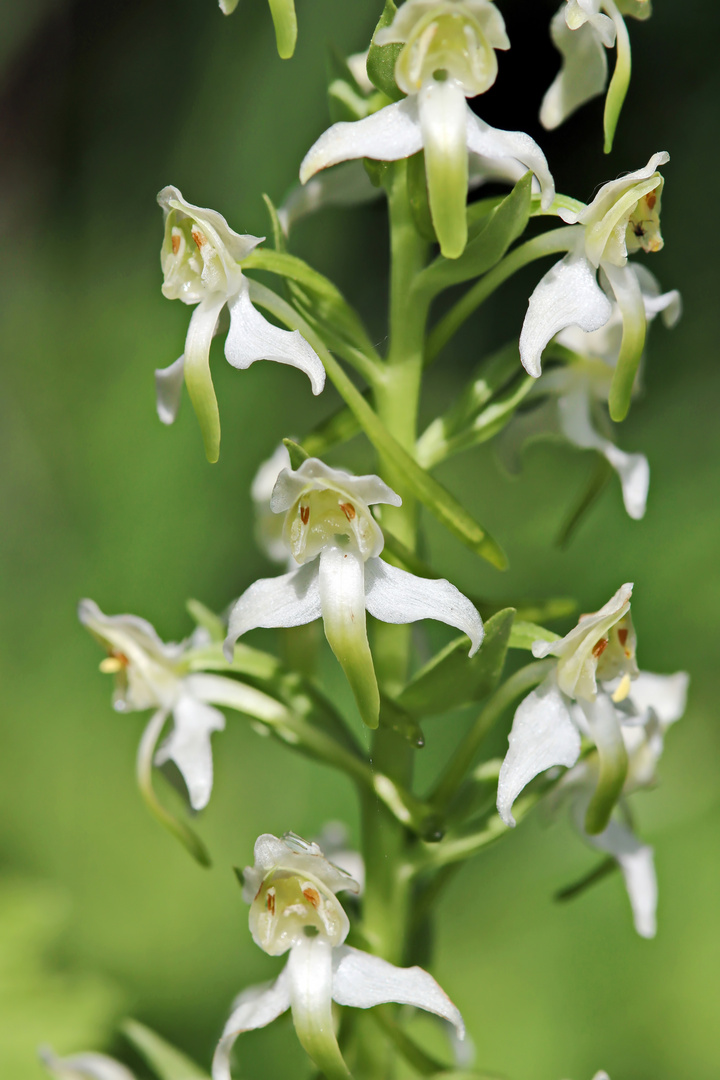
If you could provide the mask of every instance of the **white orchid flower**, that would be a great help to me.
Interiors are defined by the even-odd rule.
[[[59,1058],[51,1048],[43,1047],[38,1052],[41,1060],[51,1076],[57,1080],[136,1080],[135,1076],[126,1066],[103,1054],[90,1052]]]
[[[682,717],[685,710],[689,680],[687,673],[680,672],[667,676],[641,671],[633,682],[627,698],[614,705],[626,750],[628,762],[627,773],[622,791],[623,797],[656,783],[656,767],[663,750],[665,733],[670,726]],[[573,796],[573,817],[583,838],[595,848],[612,856],[620,867],[632,909],[635,928],[639,935],[648,938],[655,936],[658,889],[652,847],[642,842],[624,820],[611,819],[604,830],[592,836],[584,827],[586,812],[597,782],[598,760],[592,756],[580,762],[565,775],[558,795],[571,791]],[[615,684],[611,683],[607,691],[612,691]]]
[[[550,23],[551,38],[562,58],[561,69],[543,98],[540,113],[540,121],[546,129],[553,130],[586,102],[603,93],[608,81],[607,51],[617,46],[617,61],[605,112],[606,152],[611,148],[615,129],[630,78],[631,59],[629,38],[623,15],[644,19],[650,16],[650,0],[568,0],[564,0]]]
[[[660,200],[664,181],[657,168],[669,161],[669,154],[662,152],[653,155],[645,168],[604,185],[590,204],[579,210],[561,209],[557,212],[566,222],[583,226],[573,250],[545,274],[531,294],[519,341],[522,363],[530,375],[537,378],[541,373],[541,355],[548,342],[564,328],[576,326],[588,334],[603,327],[613,316],[612,298],[616,301],[622,320],[622,337],[610,399],[612,419],[623,419],[627,411],[646,332],[646,316],[641,281],[634,266],[628,263],[628,255],[641,249],[647,252],[658,252],[663,245],[659,222]],[[597,281],[598,269],[602,271],[601,286]]]
[[[514,826],[512,807],[518,795],[535,776],[554,766],[574,767],[581,753],[581,735],[585,735],[598,748],[599,776],[586,816],[586,829],[597,834],[604,829],[626,779],[628,763],[619,716],[614,705],[627,697],[638,672],[635,656],[636,638],[630,614],[632,583],[627,583],[596,613],[583,616],[576,627],[563,638],[551,642],[539,640],[533,643],[533,655],[539,658],[555,655],[557,662],[545,680],[521,702],[516,710],[509,738],[509,749],[501,767],[498,784],[497,806],[500,816],[507,825]]]
[[[184,380],[200,424],[208,460],[215,462],[219,455],[220,433],[219,413],[209,366],[210,345],[223,309],[228,308],[230,325],[225,344],[225,357],[233,367],[245,369],[257,360],[267,359],[299,368],[309,377],[314,395],[320,393],[324,387],[325,372],[319,357],[298,331],[283,330],[268,322],[251,304],[247,280],[240,264],[264,238],[236,234],[218,212],[189,204],[176,187],[168,186],[157,195],[164,214],[165,228],[161,257],[164,280],[162,291],[166,297],[197,306],[191,318],[183,355],[167,368],[156,371],[157,407],[160,419],[168,425],[176,419]]]
[[[485,166],[505,172],[516,169],[519,162],[534,173],[541,186],[543,207],[548,208],[554,197],[554,184],[543,152],[526,133],[495,130],[474,114],[465,99],[487,91],[495,80],[498,68],[494,50],[510,48],[502,17],[491,0],[409,0],[400,7],[391,25],[375,33],[374,45],[404,43],[395,68],[396,83],[406,97],[360,120],[336,123],[319,138],[301,163],[300,178],[304,184],[320,170],[347,160],[366,158],[394,162],[424,150],[431,215],[443,256],[455,258],[463,252],[467,239],[466,202],[469,178],[468,155],[477,155]]]
[[[356,476],[328,467],[319,459],[309,458],[295,471],[284,469],[277,480],[271,502],[272,512],[285,514],[284,535],[299,569],[276,578],[258,580],[245,591],[231,611],[225,649],[229,658],[238,637],[255,627],[287,627],[305,624],[322,616],[327,639],[350,683],[363,719],[371,728],[378,725],[380,701],[371,652],[368,644],[365,611],[388,623],[407,623],[430,617],[463,630],[471,639],[470,656],[478,650],[484,633],[481,619],[471,602],[448,581],[424,579],[390,565],[379,558],[385,542],[382,531],[370,512],[370,505],[380,503],[400,506],[401,498],[376,475]]]
[[[271,561],[287,566],[290,557],[290,550],[283,536],[283,520],[272,512],[270,504],[272,494],[279,474],[291,465],[290,455],[284,443],[280,443],[271,456],[260,465],[251,484],[251,492],[255,513],[255,537],[259,547]]]
[[[613,376],[620,352],[622,335],[622,317],[618,303],[613,301],[611,317],[600,329],[588,333],[575,326],[566,327],[553,339],[556,343],[573,352],[576,358],[572,363],[560,365],[547,372],[531,391],[528,400],[543,398],[544,402],[525,412],[517,413],[502,433],[497,445],[501,457],[511,471],[519,471],[522,446],[530,440],[556,434],[582,449],[592,449],[603,455],[619,476],[625,508],[630,517],[637,520],[644,516],[650,479],[649,464],[644,454],[628,454],[615,445],[607,416],[607,405]],[[659,312],[667,326],[673,326],[681,314],[680,294],[675,290],[661,294],[656,278],[643,266],[633,268],[640,286],[646,319],[649,324]]]
[[[154,800],[149,784],[151,766],[173,761],[183,777],[193,810],[202,810],[209,801],[213,780],[211,734],[225,728],[225,717],[215,706],[230,707],[259,720],[275,721],[284,711],[280,704],[260,691],[224,676],[189,670],[193,650],[206,643],[198,635],[182,643],[163,643],[150,623],[133,615],[106,616],[92,600],[80,601],[78,613],[80,620],[109,653],[100,666],[101,671],[115,675],[114,708],[122,712],[153,709],[154,713],[141,740],[138,755],[138,776],[144,796],[152,804]],[[173,728],[159,749],[155,749],[169,715],[173,718]]]
[[[350,1077],[337,1045],[332,1015],[332,1000],[347,1007],[366,1008],[393,1001],[429,1011],[452,1023],[462,1038],[464,1027],[461,1014],[433,978],[420,967],[399,968],[382,959],[344,944],[350,923],[335,893],[344,890],[357,891],[357,882],[325,858],[320,848],[288,833],[281,839],[266,833],[256,840],[254,866],[245,869],[243,897],[250,905],[249,925],[254,941],[271,956],[289,953],[287,964],[275,981],[250,988],[237,997],[214,1056],[212,1071],[213,1080],[230,1080],[230,1053],[236,1038],[244,1032],[265,1026],[291,1008],[298,1039],[328,1080]]]

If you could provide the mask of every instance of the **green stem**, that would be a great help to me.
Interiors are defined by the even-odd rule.
[[[503,713],[517,698],[526,694],[543,680],[552,666],[553,661],[537,661],[522,668],[511,676],[488,700],[484,708],[457,748],[445,769],[434,790],[431,800],[440,814],[447,808],[473,764],[478,750],[485,737]]]
[[[577,236],[582,227],[570,226],[549,231],[524,243],[509,253],[490,271],[480,278],[435,326],[428,337],[425,359],[426,365],[432,363],[466,320],[497,288],[523,267],[536,260],[554,254],[568,252],[574,248]]]

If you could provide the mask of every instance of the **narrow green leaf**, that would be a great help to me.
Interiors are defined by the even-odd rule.
[[[417,719],[396,702],[381,696],[380,726],[388,728],[398,734],[408,742],[416,749],[422,748],[425,744],[425,738]]]
[[[404,96],[397,86],[394,75],[395,67],[399,55],[403,47],[400,43],[389,44],[381,47],[371,43],[367,61],[367,73],[370,81],[392,101],[398,101]],[[397,12],[397,7],[393,0],[385,0],[384,8],[376,27],[373,36],[381,29],[391,24]]]
[[[556,546],[560,548],[566,548],[578,528],[606,486],[613,473],[612,467],[604,457],[599,455],[596,467],[590,479],[576,504],[568,515],[559,532],[555,542]]]
[[[532,175],[528,172],[517,183],[511,192],[480,223],[475,234],[468,242],[462,254],[457,258],[449,260],[440,255],[418,276],[415,288],[423,293],[433,295],[450,286],[480,276],[496,265],[505,254],[510,246],[524,231],[530,216]]]
[[[456,498],[418,464],[387,430],[380,419],[317,335],[294,310],[273,292],[253,280],[249,289],[253,301],[273,313],[287,325],[300,330],[322,359],[327,373],[338,391],[351,409],[370,441],[381,454],[392,460],[396,470],[404,483],[407,494],[413,495],[428,508],[445,527],[477,554],[499,569],[507,568],[507,558],[497,542],[479,525]]]
[[[611,857],[607,857],[589,872],[577,881],[557,891],[552,898],[557,902],[565,902],[575,898],[619,868],[617,861]]]
[[[498,613],[486,622],[484,642],[473,658],[467,656],[469,642],[465,635],[453,641],[418,672],[395,700],[402,708],[418,716],[438,714],[479,700],[493,691],[501,676],[515,614],[514,609],[507,609]]]
[[[226,635],[226,628],[224,622],[213,612],[198,600],[192,599],[188,599],[186,603],[186,608],[189,613],[198,626],[206,630],[210,636],[211,640],[216,643],[222,643]]]
[[[151,1029],[133,1019],[127,1019],[121,1025],[121,1029],[128,1040],[153,1070],[160,1080],[210,1080],[209,1073],[202,1069],[182,1052],[178,1050]]]
[[[266,270],[287,280],[293,296],[304,306],[306,318],[312,317],[315,322],[329,328],[341,337],[371,357],[375,355],[375,350],[358,315],[332,282],[301,259],[285,252],[262,249],[252,252],[243,262],[243,270]]]
[[[285,235],[280,222],[276,208],[273,202],[267,194],[263,194],[263,199],[270,218],[273,240],[274,249],[279,252],[285,253],[287,248]]]
[[[531,650],[533,642],[540,640],[548,642],[552,642],[560,639],[560,635],[537,624],[527,621],[516,620],[512,628],[509,639],[509,648]]]
[[[310,456],[304,448],[289,438],[283,438],[283,443],[288,451],[290,457],[291,467],[294,470],[299,469],[303,462]]]

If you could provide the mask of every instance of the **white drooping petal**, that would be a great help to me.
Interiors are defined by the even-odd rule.
[[[536,378],[540,376],[542,351],[554,335],[566,327],[576,325],[586,332],[595,331],[605,324],[612,315],[612,305],[597,283],[595,271],[586,258],[572,252],[551,268],[538,283],[530,298],[519,341],[520,354],[523,365],[530,375]]]
[[[418,95],[418,107],[423,141],[429,205],[434,228],[443,255],[447,258],[456,258],[462,253],[467,242],[467,220],[466,207],[468,186],[467,105],[462,86],[456,79],[449,77],[440,83],[432,78],[424,82]]]
[[[461,1014],[433,977],[420,967],[400,968],[380,958],[349,946],[342,946],[333,950],[333,997],[337,1004],[359,1008],[367,1008],[390,1002],[411,1005],[439,1016],[453,1024],[460,1037],[464,1037],[464,1026]]]
[[[334,951],[331,943],[321,934],[311,938],[301,938],[291,949],[287,965],[293,1021],[298,1038],[302,1046],[325,1076],[335,1078],[342,1076],[351,1080],[351,1075],[345,1066],[336,1040],[332,1012],[333,968],[332,960]]]
[[[313,394],[317,395],[322,391],[325,381],[325,372],[322,362],[313,349],[297,330],[289,331],[275,326],[256,310],[250,300],[247,280],[243,279],[242,286],[237,294],[227,302],[230,315],[230,327],[225,345],[225,356],[229,363],[236,368],[245,369],[257,360],[265,359],[296,367],[305,373],[311,381]]]
[[[467,123],[466,138],[468,151],[486,158],[504,160],[513,159],[520,162],[536,176],[541,186],[543,209],[547,209],[553,201],[555,194],[555,185],[544,154],[535,141],[527,133],[501,130],[493,128],[478,117],[466,105],[466,119]]]
[[[627,454],[597,432],[592,425],[590,413],[590,402],[586,391],[579,389],[575,392],[560,397],[557,403],[559,419],[562,432],[569,441],[582,448],[598,450],[616,471],[621,481],[624,505],[630,517],[636,520],[642,519],[645,511],[650,477],[648,460],[643,454]]]
[[[302,625],[319,618],[322,612],[318,579],[318,563],[309,563],[290,573],[273,578],[261,579],[252,584],[237,601],[230,614],[228,632],[224,647],[226,655],[231,658],[234,644],[237,638],[252,628],[286,627]]]
[[[244,1032],[267,1026],[290,1007],[290,992],[287,965],[275,981],[248,988],[235,1000],[232,1012],[225,1026],[213,1058],[212,1069],[212,1080],[231,1080],[230,1065],[230,1056],[233,1045],[238,1036]]]
[[[571,31],[576,32],[585,25],[590,25],[607,48],[611,48],[615,44],[616,32],[615,25],[610,17],[601,13],[599,0],[569,0],[561,10],[564,14],[564,18],[567,26]]]
[[[647,328],[646,310],[640,282],[632,264],[622,267],[607,264],[603,269],[617,301],[622,320],[622,335],[620,348],[609,396],[610,416],[615,420],[622,420],[627,413],[635,384],[636,375],[644,347]]]
[[[587,808],[584,825],[585,833],[597,835],[606,828],[612,812],[622,793],[628,770],[628,755],[621,727],[621,717],[608,693],[600,693],[594,701],[581,700],[578,704],[583,712],[588,731],[597,749],[597,780]]]
[[[210,370],[209,358],[212,339],[216,332],[219,317],[228,297],[221,293],[213,293],[202,300],[195,309],[191,317],[186,338],[184,356],[184,376],[189,395],[201,429],[207,457],[213,463],[219,456],[220,432],[219,412]]]
[[[173,710],[174,723],[173,730],[155,754],[154,763],[159,766],[172,759],[181,772],[187,788],[191,806],[196,811],[204,808],[208,803],[212,788],[213,775],[212,754],[210,738],[212,732],[225,729],[225,718],[219,710],[186,694],[179,699]]]
[[[667,676],[642,671],[633,682],[630,696],[634,706],[641,712],[651,709],[657,716],[662,726],[666,727],[680,719],[685,712],[689,682],[689,675],[685,672],[680,672]]]
[[[162,423],[168,425],[174,423],[179,410],[184,380],[184,370],[185,358],[183,353],[174,363],[165,368],[155,370],[156,402],[158,416]]]
[[[315,177],[304,186],[297,184],[290,192],[278,210],[278,217],[284,232],[288,234],[290,229],[298,220],[328,206],[351,207],[373,201],[383,194],[382,187],[374,186],[362,161],[350,161],[340,165],[331,172]]]
[[[604,831],[594,836],[586,835],[589,842],[598,849],[612,855],[617,861],[622,872],[633,913],[635,929],[640,936],[647,938],[655,937],[656,930],[656,913],[658,892],[652,847],[643,843],[625,826],[619,822],[612,820]]]
[[[514,801],[530,780],[547,769],[559,765],[570,767],[577,761],[581,747],[580,735],[573,721],[565,699],[552,674],[522,701],[516,710],[509,738],[509,749],[501,767],[498,783],[497,807],[502,820],[509,826],[515,826],[512,808]]]
[[[416,101],[413,97],[385,106],[377,112],[358,121],[337,123],[324,132],[307,153],[300,166],[300,180],[304,184],[318,171],[341,162],[366,157],[377,160],[393,161],[408,157],[422,149],[422,136]]]
[[[50,1048],[43,1047],[38,1052],[41,1060],[52,1076],[59,1080],[135,1080],[134,1074],[122,1064],[105,1055],[97,1053],[83,1053],[62,1058],[58,1057]]]
[[[319,586],[325,635],[352,688],[363,721],[370,727],[377,727],[379,717],[380,699],[366,628],[365,563],[355,552],[338,546],[328,545],[320,553]]]
[[[544,96],[540,112],[540,121],[546,129],[551,130],[557,127],[580,106],[603,92],[607,81],[608,68],[605,45],[594,26],[588,22],[573,31],[568,27],[566,19],[565,3],[556,13],[551,22],[550,32],[554,44],[563,57],[560,71]],[[614,36],[614,26],[609,19],[610,25]]]
[[[370,558],[365,565],[366,606],[370,614],[384,622],[393,623],[408,623],[428,618],[443,622],[466,633],[471,641],[470,656],[477,652],[485,634],[481,618],[471,601],[446,579],[425,579],[395,567],[378,558]]]

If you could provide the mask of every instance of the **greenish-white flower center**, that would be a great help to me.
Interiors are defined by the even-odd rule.
[[[168,299],[180,299],[187,303],[196,303],[212,292],[230,292],[227,269],[222,252],[207,231],[192,218],[174,209],[167,218],[162,254],[162,267],[164,276],[163,293]]]
[[[426,80],[451,77],[459,82],[466,96],[474,96],[488,90],[497,77],[497,62],[494,50],[486,38],[478,21],[466,11],[448,12],[447,5],[443,5],[418,22],[399,56],[395,70],[395,78],[400,89],[409,94],[417,93]]]
[[[382,535],[367,506],[342,492],[330,488],[321,490],[310,490],[304,493],[287,513],[284,527],[286,540],[296,561],[301,564],[312,560],[328,545],[346,546],[365,560],[382,549]]]
[[[654,189],[643,196],[638,202],[629,217],[626,235],[626,243],[628,254],[641,249],[648,253],[657,252],[663,247],[663,240],[660,230],[660,199],[658,190]]]
[[[332,945],[340,945],[348,933],[347,917],[338,899],[317,880],[278,869],[266,875],[252,903],[250,911],[250,928],[256,942],[271,955],[281,955],[304,936],[318,934],[328,939]]]

